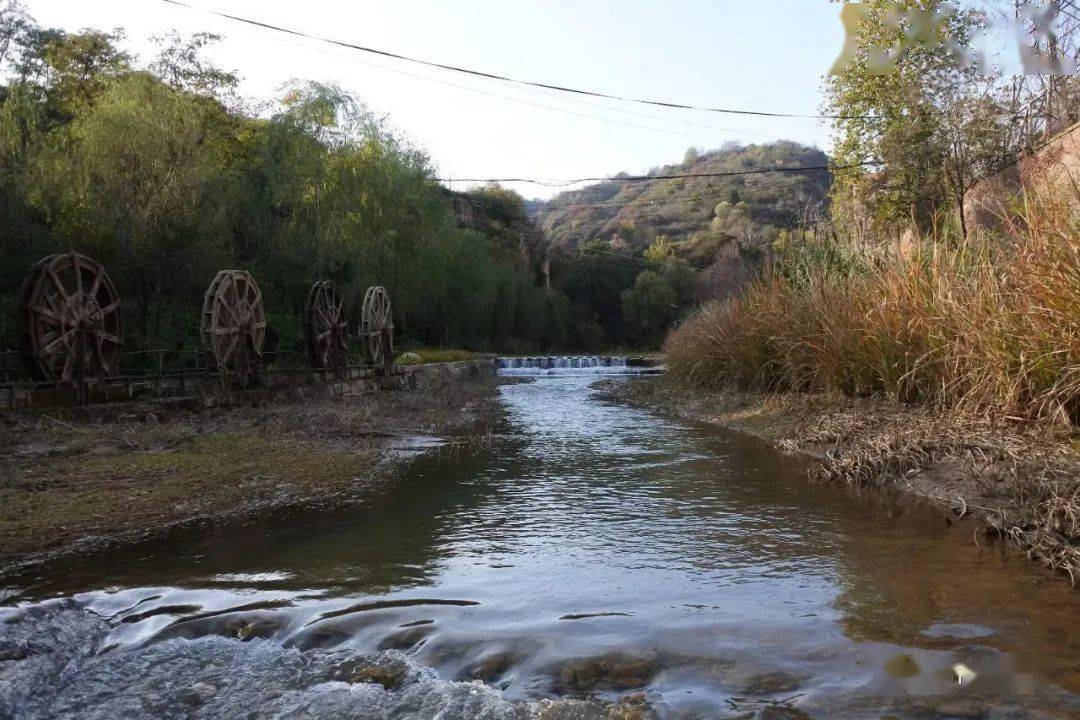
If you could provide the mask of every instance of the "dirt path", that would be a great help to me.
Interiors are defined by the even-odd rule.
[[[1070,578],[1074,585],[1080,582],[1080,435],[1059,427],[992,422],[986,419],[936,413],[924,408],[897,405],[878,400],[807,394],[769,395],[684,389],[666,377],[631,381],[610,394],[613,400],[650,408],[688,419],[715,424],[757,436],[782,451],[818,459],[813,479],[874,487],[894,487],[932,501],[959,516],[974,515],[987,535],[1008,537],[1038,561]]]
[[[495,377],[412,391],[384,392],[368,396],[203,412],[165,411],[157,404],[127,404],[59,414],[55,412],[0,415],[0,575],[58,555],[139,540],[185,524],[226,521],[278,509],[309,504],[339,504],[358,499],[380,480],[396,472],[418,439],[468,435],[469,441],[482,441],[499,413]]]

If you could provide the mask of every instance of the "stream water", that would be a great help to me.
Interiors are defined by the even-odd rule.
[[[595,392],[596,372],[543,371],[534,381],[501,387],[506,416],[495,441],[482,449],[428,454],[363,506],[335,512],[302,512],[258,523],[177,537],[61,564],[18,580],[0,610],[0,718],[334,717],[385,718],[604,718],[604,703],[632,697],[620,718],[643,709],[671,718],[1078,718],[1080,702],[1080,596],[1006,547],[975,544],[972,526],[948,523],[940,511],[883,497],[809,485],[803,465],[740,436],[689,425],[602,400]]]

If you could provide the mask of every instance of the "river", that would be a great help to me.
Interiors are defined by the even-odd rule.
[[[881,495],[810,485],[803,462],[778,454],[753,439],[675,421],[604,400],[594,389],[595,372],[547,370],[526,382],[501,387],[506,416],[492,442],[422,455],[400,477],[359,508],[294,513],[237,527],[211,529],[52,565],[11,585],[0,611],[0,718],[123,717],[604,718],[605,704],[624,699],[620,717],[723,718],[1080,718],[1080,601],[1074,591],[1001,544],[976,543],[971,525],[948,522],[941,511]]]

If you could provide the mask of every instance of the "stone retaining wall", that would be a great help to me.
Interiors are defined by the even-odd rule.
[[[242,391],[223,386],[215,377],[153,377],[107,383],[92,390],[91,403],[110,403],[142,400],[188,408],[208,407],[278,401],[300,401],[312,397],[343,397],[367,394],[381,390],[439,387],[444,384],[493,375],[498,371],[493,357],[482,357],[465,361],[396,367],[392,376],[380,377],[367,368],[348,368],[344,379],[338,380],[316,371],[271,371],[262,376],[262,387]],[[0,411],[44,407],[70,406],[75,404],[74,389],[67,387],[42,387],[12,385],[0,392]]]

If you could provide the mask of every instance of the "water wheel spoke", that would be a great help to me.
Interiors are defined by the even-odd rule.
[[[93,282],[90,289],[88,293],[87,293],[89,297],[96,299],[97,294],[101,286],[102,278],[102,273],[98,272],[99,273],[95,273]]]
[[[76,287],[76,291],[79,295],[83,293],[83,286],[82,269],[79,256],[77,253],[72,253],[71,260],[75,277]]]
[[[49,345],[56,339],[62,335],[65,330],[62,327],[55,330],[50,330],[41,335],[38,341],[44,350],[44,347]]]
[[[76,353],[67,353],[64,359],[62,369],[59,375],[61,380],[70,380],[72,377],[72,373],[74,362],[76,357]]]
[[[71,295],[63,283],[61,279],[56,273],[52,266],[50,265],[47,270],[47,274],[49,275],[60,295],[65,301],[69,299]]]
[[[74,327],[70,327],[63,330],[58,337],[53,340],[42,348],[42,352],[48,355],[52,355],[61,343],[67,345],[66,339],[78,330]]]
[[[238,303],[240,295],[239,280],[236,272],[229,274],[230,285],[225,288],[222,294],[223,305],[234,319],[234,321],[238,321],[235,307]],[[228,293],[231,288],[231,297]]]
[[[104,331],[99,331],[95,334],[99,343],[109,342],[116,346],[123,345],[120,337],[114,334]]]
[[[105,355],[105,350],[104,345],[105,339],[100,336],[98,336],[92,345],[94,362],[96,363],[96,369],[93,375],[98,376],[105,376],[110,374],[110,364]]]
[[[36,315],[43,321],[49,322],[55,325],[64,325],[64,320],[60,314],[51,309],[44,306],[39,303],[30,307],[29,310]]]
[[[62,316],[64,313],[64,301],[63,296],[58,294],[54,288],[45,288],[40,294],[49,307],[58,315]]]
[[[233,353],[240,344],[240,333],[235,333],[230,339],[231,341],[225,351],[219,355],[219,363],[222,367],[226,366]]]
[[[59,358],[63,355],[61,347],[52,347],[47,349],[43,349],[39,352],[38,356],[41,362],[52,371],[55,372],[56,368],[59,363]]]
[[[121,304],[119,299],[114,299],[107,305],[101,308],[101,314],[103,318],[109,315],[118,310]]]
[[[226,302],[224,298],[219,298],[216,307],[226,312],[230,317],[233,324],[238,326],[239,322],[238,319],[231,304]]]

